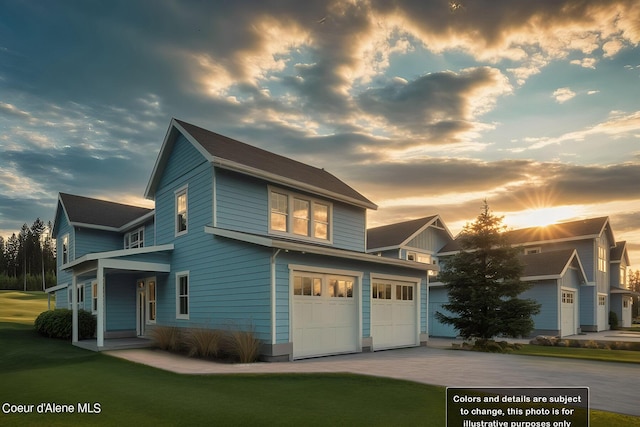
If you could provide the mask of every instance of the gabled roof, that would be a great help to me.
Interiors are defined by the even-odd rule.
[[[532,254],[520,255],[519,257],[524,266],[524,270],[522,276],[522,280],[560,279],[563,276],[569,267],[573,266],[577,268],[580,272],[582,280],[586,282],[586,276],[579,258],[575,249],[566,249],[562,250],[557,250]]]
[[[611,249],[610,256],[610,262],[615,263],[619,263],[623,260],[625,261],[626,265],[630,265],[630,262],[626,246],[626,241],[617,241],[615,247]]]
[[[367,229],[367,251],[372,251],[398,248],[405,245],[428,227],[437,223],[441,224],[443,229],[447,232],[450,237],[453,238],[450,232],[441,220],[439,215],[432,215],[421,218]]]
[[[127,227],[145,219],[153,214],[154,210],[152,209],[128,205],[97,199],[63,193],[59,193],[59,198],[58,209],[62,209],[68,220],[71,225],[89,228],[113,231],[121,231]],[[57,229],[57,222],[54,226],[54,236]]]
[[[507,232],[508,240],[513,244],[532,244],[544,242],[556,241],[573,240],[589,238],[597,238],[604,232],[608,232],[612,244],[615,244],[608,217],[594,218],[574,221],[548,225],[547,226],[533,227],[515,230]]]
[[[248,175],[258,177],[276,183],[307,191],[349,203],[354,205],[372,209],[378,209],[376,205],[351,187],[330,173],[326,171],[224,136],[177,119],[172,120],[156,162],[145,194],[147,198],[153,199],[158,186],[163,170],[167,163],[176,139],[181,134],[210,162],[217,167],[235,171]]]
[[[506,232],[509,242],[513,245],[533,245],[537,244],[598,238],[603,233],[607,232],[610,242],[615,246],[615,240],[610,226],[608,217],[595,218],[580,220],[542,226],[513,230]],[[457,252],[461,249],[458,238],[443,247],[440,252],[441,254]]]

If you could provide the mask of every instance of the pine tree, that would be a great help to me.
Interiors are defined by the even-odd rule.
[[[516,337],[528,335],[532,331],[534,324],[531,316],[539,312],[540,305],[533,300],[517,297],[531,286],[520,280],[523,269],[518,257],[518,249],[510,246],[505,236],[506,227],[502,223],[503,217],[494,216],[485,200],[481,213],[474,222],[466,225],[458,238],[462,249],[459,253],[444,261],[444,267],[439,277],[447,286],[449,297],[449,303],[442,306],[453,314],[448,316],[437,311],[436,318],[443,323],[453,325],[464,339],[475,338],[480,347],[493,337],[500,336]]]

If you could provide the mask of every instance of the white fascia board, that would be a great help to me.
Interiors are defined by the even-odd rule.
[[[65,270],[89,261],[93,261],[124,256],[152,253],[157,252],[170,251],[174,249],[174,244],[165,244],[167,245],[152,246],[140,248],[119,250],[104,252],[89,253],[73,261],[61,266],[61,269]]]
[[[48,288],[46,288],[44,292],[46,293],[50,293],[55,292],[59,290],[67,288],[70,285],[67,283],[65,284],[63,284],[55,286]]]
[[[261,236],[250,235],[240,232],[218,228],[206,225],[205,230],[206,233],[229,238],[272,248],[302,252],[362,261],[408,268],[423,271],[439,271],[439,267],[434,264],[428,264],[391,258],[387,258],[369,254],[342,250],[326,247],[322,247],[287,241],[276,240]]]
[[[556,280],[561,278],[563,276],[559,275],[541,275],[539,276],[531,276],[521,277],[520,280],[523,281],[531,281],[550,280]]]
[[[388,251],[388,250],[401,249],[401,245],[396,245],[392,246],[380,247],[375,248],[367,249],[367,253],[377,252]]]
[[[135,227],[142,224],[148,220],[149,219],[154,217],[155,215],[155,209],[148,213],[125,224],[118,229],[119,232],[123,232],[128,229]]]
[[[292,179],[251,167],[225,159],[219,158],[215,158],[213,162],[215,166],[225,169],[242,173],[251,176],[267,180],[279,184],[307,191],[356,206],[370,209],[377,210],[378,206],[372,203],[369,203],[327,190]]]

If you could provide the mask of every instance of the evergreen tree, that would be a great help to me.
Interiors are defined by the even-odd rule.
[[[443,307],[453,314],[449,316],[439,312],[435,313],[438,320],[446,324],[453,325],[465,339],[476,338],[481,345],[496,336],[516,337],[529,335],[534,325],[531,315],[539,313],[540,305],[533,300],[517,298],[530,285],[520,280],[523,269],[518,257],[519,250],[510,246],[505,236],[506,227],[502,223],[503,218],[492,214],[486,201],[481,212],[475,222],[466,225],[458,238],[461,246],[461,252],[443,261],[445,266],[440,274],[441,281],[446,284],[450,302]]]

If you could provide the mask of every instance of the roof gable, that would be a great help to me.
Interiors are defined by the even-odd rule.
[[[227,137],[173,118],[160,152],[145,194],[146,198],[153,198],[159,184],[160,177],[165,166],[178,133],[183,134],[200,152],[210,162],[218,167],[265,179],[272,182],[286,185],[329,197],[362,207],[373,209],[377,209],[376,205],[351,187],[330,173],[326,171]]]
[[[575,249],[563,249],[532,254],[520,255],[519,258],[524,267],[522,276],[524,280],[538,280],[546,278],[551,279],[560,279],[572,265],[579,270],[583,281],[586,281],[586,276],[579,258]]]
[[[153,213],[153,209],[146,208],[128,205],[97,199],[63,193],[59,193],[59,207],[62,208],[70,224],[77,226],[84,226],[90,228],[94,228],[118,231],[124,227]]]
[[[625,262],[627,266],[631,263],[629,259],[626,245],[626,241],[617,241],[615,247],[611,249],[610,256],[610,261],[613,263],[619,263],[623,261]]]
[[[412,220],[371,228],[367,230],[367,250],[371,251],[376,250],[398,248],[405,245],[427,228],[432,225],[439,223],[452,240],[453,236],[437,214],[429,216]]]

